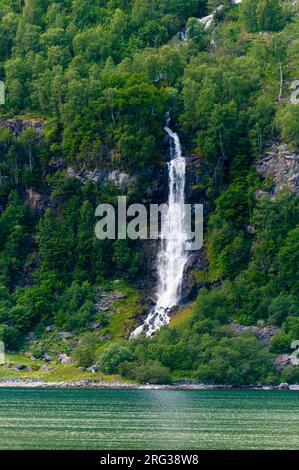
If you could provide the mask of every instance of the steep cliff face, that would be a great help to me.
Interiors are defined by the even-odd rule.
[[[274,143],[257,162],[257,171],[264,177],[272,177],[274,182],[273,191],[274,193],[286,186],[292,190],[299,196],[299,155],[295,150],[291,150],[285,143]]]
[[[64,158],[60,157],[51,161],[45,170],[45,174],[53,174],[58,171],[65,170],[67,177],[76,178],[83,184],[86,180],[101,185],[107,182],[113,184],[120,190],[120,194],[128,194],[138,186],[142,188],[142,196],[140,201],[134,201],[142,203],[149,209],[150,204],[159,204],[166,201],[168,192],[167,181],[167,165],[154,165],[130,175],[114,166],[89,169],[78,169],[68,166]],[[160,244],[159,240],[146,240],[135,242],[143,253],[143,261],[140,273],[135,283],[145,294],[150,299],[154,299],[157,281],[157,263]],[[186,202],[190,204],[203,204],[205,211],[207,206],[204,177],[206,172],[203,160],[194,154],[185,155],[186,163]],[[202,283],[195,274],[207,267],[205,248],[202,249],[191,253],[186,264],[182,286],[182,301],[184,302],[195,297],[198,290]],[[0,119],[0,126],[11,130],[15,137],[19,136],[23,131],[31,128],[35,130],[42,136],[44,129],[45,121],[33,118]],[[29,188],[24,195],[26,201],[37,215],[42,215],[45,209],[53,205],[50,196],[50,187],[44,194],[33,188]]]

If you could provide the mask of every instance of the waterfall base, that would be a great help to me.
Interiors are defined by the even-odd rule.
[[[156,332],[160,330],[160,328],[166,325],[170,322],[170,318],[171,310],[170,308],[155,307],[149,314],[143,324],[138,327],[134,330],[130,336],[130,340],[131,339],[138,336],[142,333],[145,333],[146,336],[149,337],[153,336]]]

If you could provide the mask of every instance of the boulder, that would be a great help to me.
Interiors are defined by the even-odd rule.
[[[26,340],[29,341],[33,341],[35,338],[35,333],[33,332],[29,332],[27,336],[26,335]]]
[[[14,368],[14,370],[19,371],[28,372],[32,372],[32,368],[23,364],[17,364]]]
[[[55,329],[55,325],[50,325],[46,327],[45,330],[47,332],[51,332]]]
[[[289,384],[287,383],[281,383],[278,387],[279,390],[289,390]]]
[[[62,365],[68,364],[72,364],[73,362],[71,358],[66,354],[60,354],[59,353],[58,358],[60,361]]]
[[[86,371],[93,373],[99,372],[98,371],[98,369],[96,365],[93,365],[91,366],[87,368],[86,367]]]
[[[39,369],[43,371],[48,372],[55,370],[55,368],[47,364],[44,365]]]
[[[18,364],[15,366],[15,370],[21,371],[26,369],[26,365],[22,364]]]
[[[60,332],[57,334],[58,338],[63,339],[69,339],[73,337],[73,334],[70,332]]]
[[[109,334],[104,335],[102,338],[100,338],[101,343],[102,342],[106,342],[111,340],[112,338],[113,337]]]
[[[47,362],[51,362],[53,360],[52,356],[51,356],[46,353],[44,356],[43,360]]]
[[[112,300],[116,300],[121,299],[126,297],[126,293],[125,295],[124,293],[115,291],[115,292],[110,293],[110,297]]]

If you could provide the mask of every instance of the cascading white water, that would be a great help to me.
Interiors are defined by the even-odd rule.
[[[202,24],[205,29],[208,29],[211,25],[214,19],[215,15],[219,12],[223,10],[224,6],[225,5],[219,4],[211,14],[201,18],[198,18],[198,21]],[[179,34],[179,39],[182,41],[186,41],[188,37],[188,28],[185,28],[185,31],[181,31]],[[243,0],[230,0],[231,6],[241,4]]]
[[[178,304],[180,297],[180,291],[184,270],[188,255],[185,249],[185,242],[189,238],[184,226],[185,218],[185,204],[184,206],[186,164],[185,160],[182,156],[181,145],[178,135],[171,130],[168,125],[164,128],[170,138],[170,143],[171,159],[168,165],[168,180],[169,184],[168,207],[165,222],[162,226],[161,233],[161,246],[158,258],[158,276],[157,299],[156,305],[146,318],[143,325],[139,326],[131,335],[131,337],[136,337],[145,330],[147,336],[151,336],[163,326],[170,322],[170,309]]]

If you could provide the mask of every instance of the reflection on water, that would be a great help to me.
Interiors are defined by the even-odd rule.
[[[299,449],[299,393],[289,391],[178,391],[156,390],[91,390],[33,389],[0,389],[0,449],[140,449],[144,450],[155,449],[189,450],[212,449]]]

